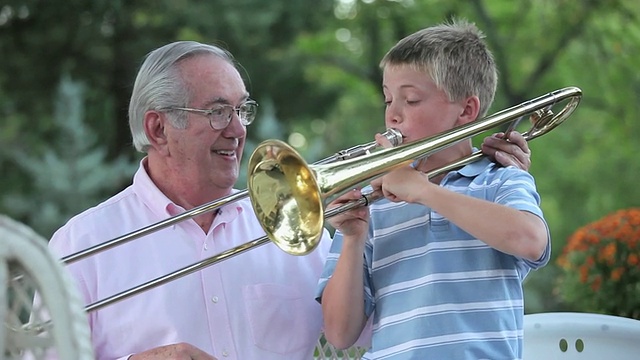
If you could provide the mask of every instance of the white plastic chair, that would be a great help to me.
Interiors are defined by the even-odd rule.
[[[81,360],[94,359],[90,341],[90,334],[86,314],[76,290],[64,268],[48,249],[44,239],[28,227],[0,214],[0,284],[4,284],[0,289],[0,319],[4,320],[0,328],[0,356],[4,359],[43,359],[50,355],[55,355],[58,359]],[[34,307],[33,296],[37,292],[44,301]]]
[[[559,312],[555,313],[548,313],[528,314],[524,316],[524,343],[523,360],[553,359],[582,360],[635,360],[640,359],[640,321],[621,317],[590,313]]]

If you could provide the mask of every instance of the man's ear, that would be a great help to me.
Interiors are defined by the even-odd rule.
[[[458,122],[457,126],[463,125],[472,121],[476,120],[479,114],[480,106],[480,101],[478,97],[474,95],[467,98],[461,103],[462,107],[462,110],[458,118]]]
[[[150,110],[145,113],[143,123],[145,132],[150,142],[150,146],[160,153],[168,151],[167,146],[167,138],[165,130],[168,121],[165,114],[152,110]]]

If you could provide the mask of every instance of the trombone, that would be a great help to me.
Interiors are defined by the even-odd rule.
[[[248,189],[193,209],[190,211],[63,258],[63,262],[70,263],[98,252],[206,212],[214,210],[226,204],[249,196],[257,217],[266,235],[142,284],[86,306],[85,311],[90,312],[174,280],[269,242],[273,242],[284,251],[293,255],[306,255],[319,244],[325,219],[355,207],[365,205],[378,199],[366,194],[360,200],[325,211],[324,207],[330,198],[337,196],[353,186],[372,179],[466,139],[500,125],[512,122],[511,128],[527,115],[533,126],[521,135],[528,141],[547,133],[566,120],[578,106],[583,93],[578,87],[568,87],[554,91],[481,119],[419,141],[373,152],[375,142],[344,150],[351,155],[341,157],[340,153],[312,165],[307,165],[302,157],[290,146],[280,140],[268,140],[261,143],[252,154],[249,161]],[[430,172],[427,176],[432,177],[476,161],[485,155],[478,151],[466,157]],[[391,132],[385,135],[393,141],[401,142],[401,134]],[[555,115],[552,110],[555,105],[566,102],[565,106]]]
[[[563,122],[577,107],[581,98],[581,90],[575,86],[555,91],[499,112],[486,118],[474,121],[419,141],[379,151],[373,154],[330,164],[309,166],[291,146],[279,140],[266,140],[256,148],[249,161],[249,189],[252,205],[260,223],[269,238],[280,247],[295,255],[302,255],[311,251],[319,243],[324,223],[324,207],[332,197],[338,196],[359,183],[371,180],[401,166],[408,165],[417,159],[426,157],[433,153],[499,125],[509,122],[519,122],[526,115],[531,115],[532,128],[523,134],[527,140],[543,135]],[[483,154],[475,153],[445,168],[458,167],[479,159]],[[566,99],[570,100],[557,115],[553,114],[551,107]]]
[[[236,202],[249,196],[249,191],[246,189],[235,193],[212,201],[199,206],[180,214],[132,232],[91,247],[66,256],[60,259],[65,264],[70,264],[98,253],[147,235],[172,225],[218,209],[230,203]],[[355,146],[338,152],[315,163],[316,164],[325,164],[349,159],[371,153],[378,146],[375,141]],[[397,129],[388,129],[382,134],[390,141],[393,146],[399,145],[402,141],[402,135]]]

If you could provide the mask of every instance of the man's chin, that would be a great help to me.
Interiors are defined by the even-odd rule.
[[[234,177],[230,177],[223,179],[218,179],[217,183],[219,188],[222,189],[230,190],[235,187],[238,180],[238,176],[232,176]]]

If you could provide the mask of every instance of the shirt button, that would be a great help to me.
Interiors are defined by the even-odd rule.
[[[223,357],[228,357],[229,355],[229,354],[226,350],[222,352]]]
[[[205,243],[204,248],[205,251],[208,250],[208,247]]]
[[[218,298],[217,296],[213,296],[211,299],[213,303],[217,303],[218,302]]]

